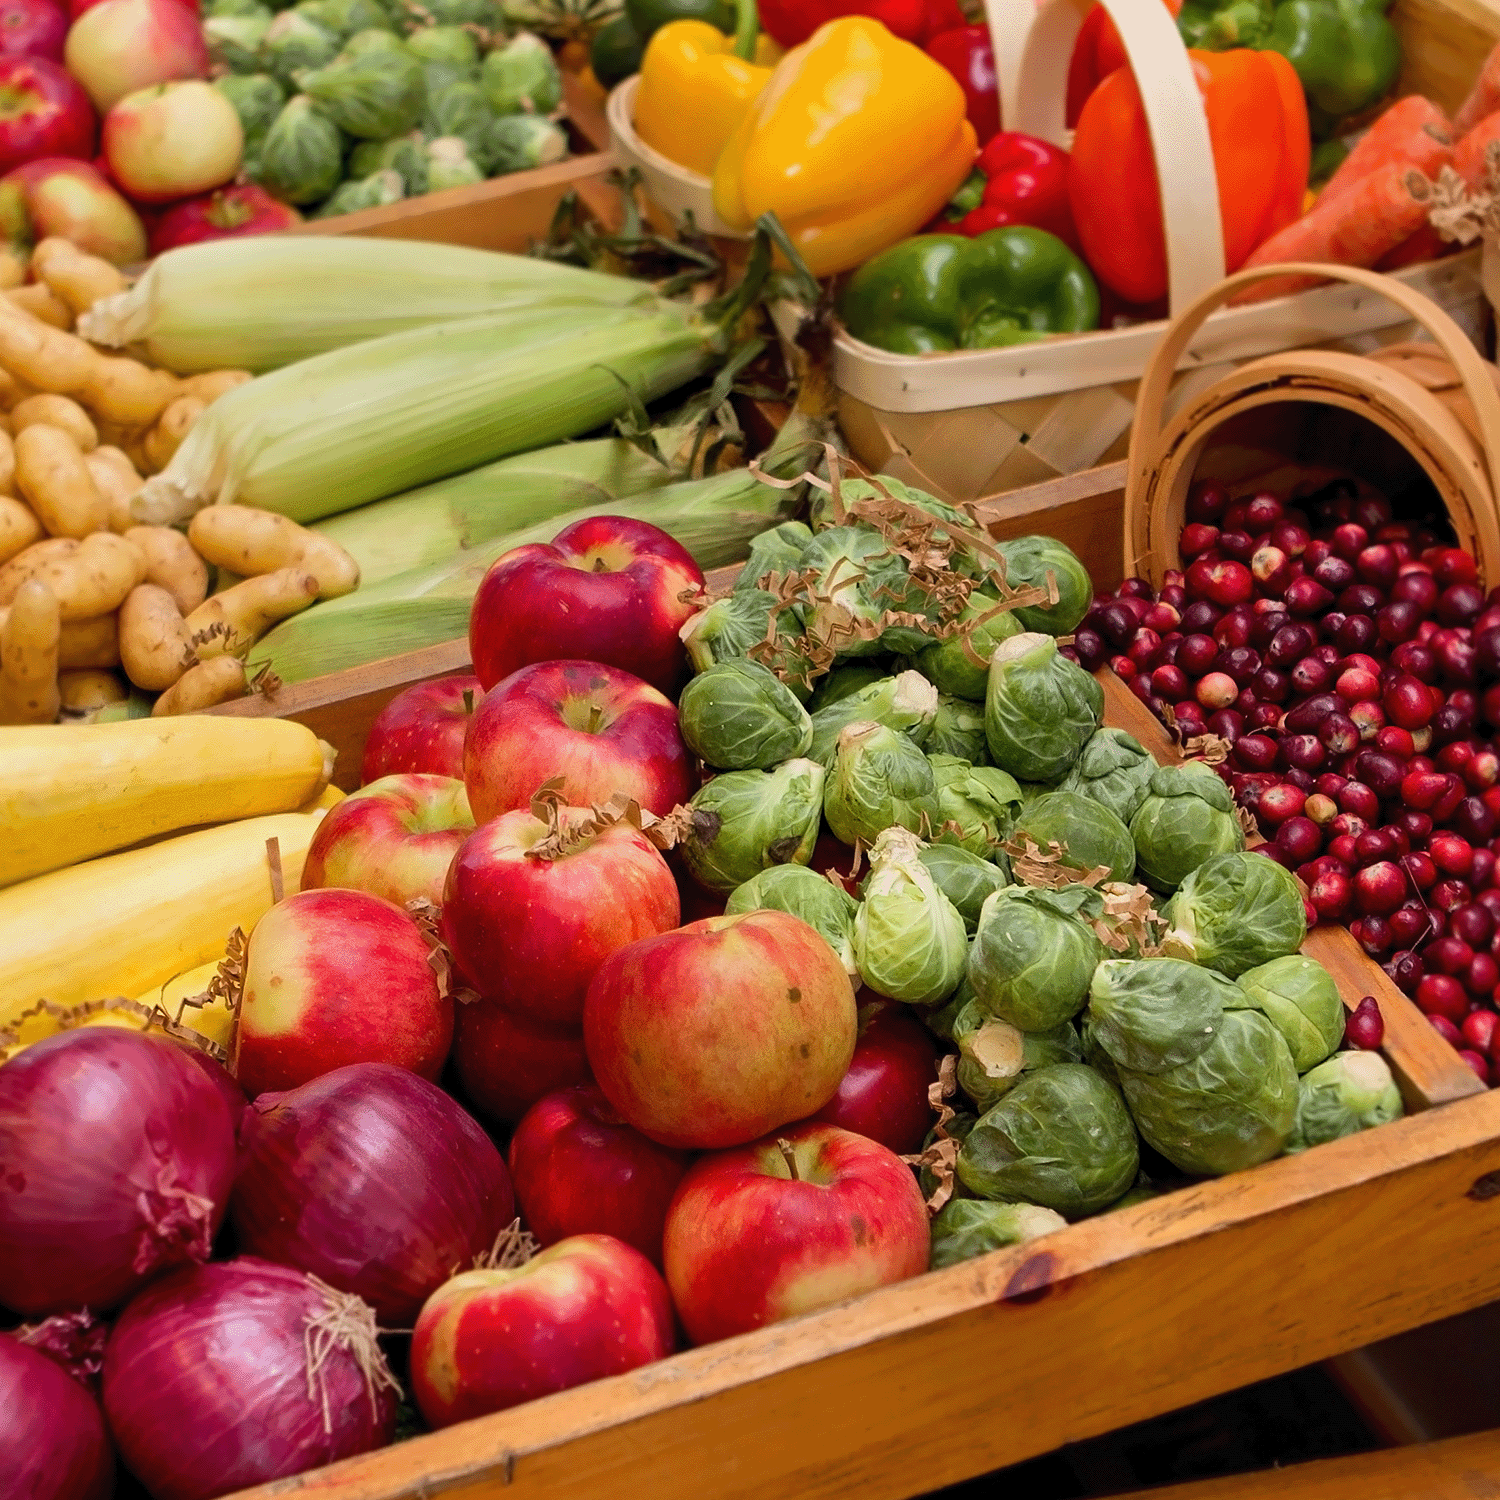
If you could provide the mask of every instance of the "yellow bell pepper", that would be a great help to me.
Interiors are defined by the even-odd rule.
[[[762,213],[775,212],[812,271],[819,277],[850,269],[922,228],[943,206],[970,172],[978,148],[975,133],[967,119],[965,95],[953,76],[914,45],[898,39],[876,20],[855,16],[829,22],[782,59],[718,159],[714,175],[714,202],[717,215],[734,228],[747,232]]]
[[[641,140],[670,160],[704,176],[711,176],[720,154],[755,99],[770,80],[772,69],[735,56],[735,40],[707,22],[683,20],[668,23],[655,32],[644,56],[635,108],[635,129]]]

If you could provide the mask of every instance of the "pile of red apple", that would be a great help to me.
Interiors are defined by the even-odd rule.
[[[241,164],[243,134],[238,116],[226,97],[208,82],[210,64],[194,0],[0,0],[0,222],[14,247],[48,236],[68,237],[82,249],[123,265],[193,240],[286,227],[300,217],[255,186],[231,186]]]
[[[678,874],[633,819],[599,808],[621,792],[660,816],[691,795],[693,773],[670,696],[687,675],[679,634],[703,577],[679,543],[641,522],[605,517],[569,527],[552,545],[521,548],[495,566],[477,597],[471,633],[476,674],[411,687],[380,712],[366,743],[362,789],[329,811],[309,852],[301,889],[264,917],[249,939],[234,1071],[249,1094],[287,1090],[355,1062],[393,1063],[450,1085],[492,1128],[512,1128],[508,1159],[522,1221],[543,1247],[559,1246],[524,1271],[470,1272],[428,1302],[413,1351],[414,1391],[428,1421],[437,1426],[670,1353],[670,1322],[649,1314],[658,1297],[696,1343],[714,1340],[926,1271],[929,1255],[928,1213],[904,1154],[918,1150],[928,1129],[937,1045],[900,1005],[861,1005],[841,962],[815,930],[780,911],[709,917],[684,925]],[[426,1348],[452,1345],[467,1350],[437,1388],[422,1375]]]
[[[1352,933],[1487,1084],[1500,1081],[1500,891],[1496,871],[1500,824],[1500,589],[1484,593],[1473,557],[1422,524],[1395,519],[1388,500],[1347,487],[1294,503],[1265,492],[1233,500],[1218,484],[1199,484],[1190,494],[1180,546],[1186,569],[1168,572],[1159,591],[1137,578],[1096,602],[1077,634],[1073,651],[1091,669],[1108,664],[1152,710],[1187,736],[1210,734],[1229,742],[1222,772],[1269,842],[1266,849],[1305,883],[1309,922],[1347,922]]]

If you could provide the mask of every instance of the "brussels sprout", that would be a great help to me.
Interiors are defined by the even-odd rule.
[[[1242,972],[1237,982],[1250,1004],[1264,1013],[1286,1039],[1298,1074],[1305,1073],[1331,1055],[1342,1042],[1345,1026],[1345,1010],[1335,980],[1318,961],[1294,953]]]
[[[1059,653],[1054,638],[1039,633],[1024,633],[1000,643],[992,657],[985,710],[986,741],[994,763],[1017,777],[1032,781],[1052,781],[1064,776],[1098,726],[1103,703],[1103,688],[1092,675]]]
[[[415,58],[402,51],[372,51],[348,58],[340,58],[323,68],[298,74],[299,86],[341,130],[360,139],[385,140],[411,129],[420,117],[425,95],[422,71]]]
[[[788,759],[806,755],[812,739],[812,720],[790,689],[763,666],[746,658],[715,664],[689,682],[679,700],[679,726],[686,745],[710,766],[720,770],[766,769]]]
[[[492,108],[501,115],[525,112],[546,116],[558,109],[562,99],[561,77],[556,61],[546,43],[532,33],[520,31],[503,47],[491,52],[484,60],[481,71],[481,82]]]
[[[953,1119],[944,1127],[947,1138],[961,1145],[977,1121],[977,1115],[963,1110],[957,1110]],[[924,1164],[918,1170],[918,1185],[925,1199],[930,1199],[939,1186],[939,1174],[930,1166]],[[968,1199],[970,1195],[955,1175],[952,1184],[954,1199]],[[923,1153],[938,1139],[936,1126],[926,1136],[923,1143]]]
[[[824,798],[824,814],[835,837],[852,846],[859,840],[871,845],[881,832],[896,825],[914,832],[934,829],[940,818],[933,771],[926,758],[907,736],[872,721],[855,721],[840,732]]]
[[[927,646],[916,658],[916,665],[941,691],[970,701],[981,702],[985,699],[989,673],[988,664],[996,646],[1021,632],[1021,627],[1013,613],[1008,611],[994,616],[976,627],[971,627],[967,640],[968,647],[982,660],[976,664],[965,649],[965,636],[956,635]],[[958,620],[966,625],[1000,606],[997,597],[975,590]]]
[[[981,527],[963,512],[928,493],[887,475],[880,475],[878,490],[874,482],[859,478],[844,480],[841,487],[842,500],[847,507],[863,501],[881,502],[887,495],[922,512],[942,525],[933,533],[936,538],[950,536],[977,540],[987,545],[993,545]],[[832,526],[832,496],[819,491],[811,501],[811,522],[816,532]],[[954,559],[954,569],[978,577],[979,567],[956,555]]]
[[[918,1017],[933,1035],[945,1041],[952,1041],[954,1026],[958,1016],[973,998],[973,990],[965,974],[958,987],[947,1000],[935,1006],[914,1008]]]
[[[343,182],[318,210],[315,217],[321,220],[401,201],[405,195],[405,187],[401,175],[393,169],[383,169],[362,179]]]
[[[260,144],[286,104],[286,95],[280,84],[268,74],[227,75],[214,80],[214,85],[230,102],[238,114],[247,147]]]
[[[462,186],[469,186],[484,180],[484,174],[471,159],[465,142],[459,136],[434,138],[427,145],[429,191],[435,192]]]
[[[948,695],[940,695],[936,714],[923,747],[930,755],[945,754],[966,760],[976,766],[989,764],[988,748],[984,736],[984,718],[982,706]]]
[[[1110,811],[1127,825],[1146,797],[1151,779],[1158,767],[1151,755],[1140,742],[1124,730],[1102,726],[1085,744],[1078,759],[1061,784],[1061,790],[1082,794]]]
[[[760,909],[778,910],[796,916],[815,929],[828,942],[852,978],[858,972],[854,956],[853,929],[859,904],[837,883],[801,864],[782,864],[764,870],[733,890],[724,908],[728,916]]]
[[[955,1198],[949,1201],[932,1221],[931,1269],[941,1269],[1006,1247],[1028,1242],[1066,1227],[1066,1220],[1054,1211],[1036,1204],[995,1202],[983,1200]]]
[[[921,858],[938,887],[950,900],[963,918],[969,935],[974,934],[984,902],[991,894],[1009,883],[1006,874],[999,866],[956,845],[938,842],[923,849]]]
[[[1019,786],[1009,774],[991,766],[973,766],[967,761],[951,756],[933,755],[929,757],[937,789],[939,820],[934,826],[934,842],[952,844],[984,859],[992,859],[998,846],[1009,832],[1022,802]]]
[[[1153,1185],[1143,1171],[1138,1176],[1135,1184],[1128,1193],[1111,1205],[1110,1212],[1134,1206],[1139,1203],[1151,1201],[1161,1196],[1161,1190]]]
[[[1201,1055],[1212,1043],[1227,1008],[1242,1008],[1246,1002],[1232,982],[1209,970],[1176,958],[1112,959],[1100,963],[1091,980],[1087,1015],[1090,1045],[1097,1044],[1119,1065],[1143,1073],[1161,1073]]]
[[[774,596],[764,590],[749,589],[731,593],[691,617],[680,633],[695,671],[703,671],[716,662],[746,657],[751,648],[767,639],[771,613],[777,602]],[[809,691],[803,683],[811,668],[799,639],[778,627],[776,668],[795,694],[805,701]]]
[[[271,14],[271,10],[260,0],[207,0],[200,11],[204,19],[255,16]]]
[[[1010,885],[990,895],[983,906],[968,963],[968,976],[984,1012],[1026,1031],[1045,1032],[1071,1019],[1083,1006],[1095,970],[1104,955],[1103,945],[1085,921],[1102,913],[1102,897],[1093,889],[1075,885],[1057,891]]]
[[[1163,913],[1170,926],[1162,941],[1163,952],[1218,970],[1232,978],[1273,959],[1297,952],[1306,936],[1306,916],[1300,890],[1292,873],[1264,854],[1246,852],[1219,854],[1200,865],[1185,880]]]
[[[759,534],[750,542],[748,559],[736,581],[736,589],[759,587],[768,574],[782,575],[796,569],[803,553],[813,540],[812,531],[801,521],[788,521]]]
[[[873,684],[896,675],[884,657],[844,663],[836,666],[819,680],[807,705],[810,712],[814,713]]]
[[[212,60],[235,74],[251,74],[259,67],[260,47],[272,22],[272,12],[263,8],[260,13],[205,19],[202,24],[203,37]]]
[[[1244,849],[1245,840],[1228,787],[1212,769],[1199,761],[1161,768],[1151,775],[1147,794],[1132,817],[1129,828],[1137,850],[1137,867],[1146,882],[1163,891],[1173,891],[1194,869],[1213,856]]]
[[[393,52],[408,55],[402,39],[389,30],[380,28],[368,28],[355,33],[346,41],[338,54],[336,60],[345,61],[372,53]]]
[[[425,145],[419,134],[414,132],[389,141],[361,143],[354,148],[348,159],[348,171],[352,177],[359,178],[384,170],[394,170],[401,176],[407,197],[428,192],[428,158]]]
[[[342,173],[342,142],[336,126],[315,111],[311,99],[299,94],[288,101],[267,132],[260,147],[260,182],[272,196],[293,204],[309,204],[326,198],[338,184]]]
[[[981,1116],[958,1152],[958,1176],[981,1198],[1037,1202],[1070,1218],[1083,1217],[1106,1207],[1131,1189],[1139,1167],[1139,1153],[1135,1129],[1119,1093],[1093,1069],[1075,1062],[1041,1068],[1016,1085],[998,1104]]]
[[[565,131],[546,118],[533,115],[506,115],[495,120],[485,129],[482,150],[493,176],[528,170],[564,159],[568,155],[569,143]]]
[[[728,894],[763,870],[782,863],[807,864],[818,834],[825,770],[815,762],[795,758],[769,772],[757,770],[732,771],[713,778],[692,798],[690,827],[680,846],[691,875],[707,889]]]
[[[376,0],[302,0],[296,10],[342,39],[347,39],[362,31],[377,30],[392,33],[390,17]]]
[[[1307,1072],[1299,1081],[1295,1124],[1285,1150],[1292,1154],[1399,1118],[1403,1112],[1402,1101],[1388,1065],[1378,1052],[1360,1050],[1338,1053]]]
[[[968,946],[963,917],[938,887],[921,860],[922,842],[901,827],[888,827],[875,838],[870,855],[871,869],[854,922],[854,949],[858,973],[865,986],[886,998],[928,1006],[952,994],[963,977]]]
[[[1093,582],[1079,558],[1064,544],[1052,537],[1031,535],[996,543],[1005,560],[1007,582],[1014,588],[1029,586],[1045,587],[1049,573],[1053,576],[1059,593],[1059,602],[1054,606],[1039,605],[1017,609],[1015,613],[1022,629],[1057,636],[1068,634],[1082,621],[1093,601]]]
[[[873,627],[890,611],[913,608],[916,602],[906,598],[911,586],[906,561],[890,551],[886,540],[873,529],[851,525],[831,528],[816,535],[797,563],[800,571],[813,573],[813,589],[818,602],[802,607],[804,625],[811,634],[828,638],[837,627],[851,621]],[[900,648],[879,638],[841,641],[838,648],[845,657],[870,656]]]
[[[1075,792],[1055,791],[1034,799],[1019,811],[1014,823],[1013,837],[1027,836],[1044,852],[1052,842],[1064,846],[1065,864],[1087,871],[1101,866],[1110,869],[1109,880],[1129,883],[1135,870],[1135,847],[1125,824],[1106,808]]]
[[[410,33],[405,39],[406,48],[421,62],[434,61],[446,62],[463,67],[474,67],[480,62],[479,49],[471,33],[458,25],[422,27]]]
[[[477,83],[458,81],[447,84],[435,93],[429,89],[423,120],[423,131],[432,139],[456,137],[463,141],[470,158],[481,171],[488,171],[490,160],[487,133],[496,120]]]
[[[1280,1154],[1292,1133],[1298,1105],[1298,1081],[1289,1049],[1280,1032],[1258,1010],[1225,1010],[1211,1044],[1192,1059],[1158,1074],[1118,1069],[1126,1100],[1143,1138],[1178,1169],[1193,1175],[1221,1175],[1252,1166]]]
[[[1043,1067],[1082,1061],[1082,1050],[1077,1032],[1068,1022],[1045,1032],[1024,1032],[1009,1023],[987,1017],[977,1001],[970,1001],[954,1019],[951,1038],[959,1048],[957,1083],[981,1111],[991,1108],[1027,1074]]]
[[[332,61],[338,51],[339,39],[336,34],[294,10],[283,12],[274,19],[262,40],[260,52],[263,65],[284,87],[292,87],[295,73],[307,69],[317,69]]]
[[[456,26],[475,25],[487,31],[504,32],[504,17],[497,0],[422,0],[422,9],[433,24],[441,26]]]
[[[817,708],[812,719],[813,735],[808,755],[826,765],[831,765],[839,735],[845,727],[856,722],[873,722],[901,732],[915,745],[922,745],[936,715],[938,693],[919,672],[906,671],[894,676],[883,677]]]

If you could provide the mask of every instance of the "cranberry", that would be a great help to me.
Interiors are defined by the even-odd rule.
[[[1497,857],[1493,847],[1482,847],[1474,849],[1474,861],[1469,883],[1477,892],[1492,885],[1497,865]]]
[[[1424,852],[1416,852],[1408,855],[1403,859],[1403,866],[1412,882],[1420,892],[1430,890],[1437,880],[1438,874],[1436,867],[1429,855]]]
[[[1430,925],[1424,910],[1404,905],[1391,915],[1389,921],[1395,941],[1409,947],[1413,947],[1428,935]]]
[[[1333,798],[1323,793],[1316,791],[1306,798],[1303,811],[1319,828],[1329,826],[1337,815],[1337,805]],[[1324,779],[1320,776],[1319,783]]]
[[[1239,689],[1234,679],[1224,672],[1208,672],[1198,681],[1195,694],[1197,701],[1207,709],[1214,710],[1226,709],[1235,702]]]
[[[1490,1065],[1486,1058],[1476,1051],[1470,1048],[1461,1048],[1457,1054],[1475,1074],[1481,1082],[1487,1086],[1491,1085],[1492,1079]]]
[[[1397,580],[1400,563],[1400,559],[1393,547],[1388,544],[1375,544],[1362,549],[1354,560],[1358,574],[1363,581],[1388,590]]]
[[[1242,689],[1249,684],[1261,667],[1260,654],[1248,646],[1227,647],[1220,652],[1213,665],[1212,671],[1227,675]]]
[[[1215,711],[1208,716],[1206,723],[1208,731],[1228,741],[1233,745],[1238,739],[1244,729],[1243,717],[1235,710],[1226,708]]]
[[[1160,636],[1154,631],[1141,626],[1135,633],[1125,653],[1144,671],[1153,665],[1161,645]]]
[[[1357,836],[1351,833],[1337,832],[1328,844],[1328,854],[1335,858],[1346,868],[1352,868],[1354,859],[1354,848]],[[1338,822],[1336,818],[1334,825],[1330,825],[1330,832],[1333,832]]]
[[[1460,982],[1453,976],[1429,973],[1418,985],[1414,997],[1419,1007],[1430,1017],[1441,1017],[1456,1026],[1469,1011],[1469,998]]]
[[[1377,613],[1376,624],[1380,639],[1391,645],[1402,643],[1414,637],[1420,622],[1420,611],[1418,606],[1408,601],[1398,601],[1386,605]]]
[[[1322,843],[1322,836],[1318,827],[1307,818],[1300,816],[1289,816],[1277,830],[1275,843],[1288,866],[1301,865],[1318,854]],[[1264,809],[1267,800],[1279,791],[1296,789],[1272,787],[1262,794],[1258,808]]]
[[[1314,644],[1312,633],[1305,625],[1285,623],[1277,630],[1266,649],[1266,659],[1269,665],[1278,668],[1286,668],[1295,664],[1310,652]]]
[[[1220,534],[1218,526],[1202,523],[1190,523],[1183,528],[1180,540],[1181,552],[1185,558],[1192,559],[1212,549],[1217,542]]]
[[[1353,889],[1348,877],[1335,871],[1328,871],[1319,875],[1310,883],[1309,898],[1321,921],[1346,922],[1353,908]]]
[[[1191,686],[1185,673],[1176,665],[1157,666],[1151,673],[1151,685],[1153,693],[1167,702],[1175,704],[1192,692]]]
[[[1357,923],[1358,930],[1351,929],[1366,954],[1372,958],[1379,959],[1391,951],[1393,944],[1393,936],[1388,922],[1380,916],[1366,916]]]
[[[1399,672],[1417,678],[1421,683],[1431,684],[1436,682],[1439,672],[1439,660],[1436,652],[1432,647],[1414,640],[1401,643],[1392,650],[1390,660],[1392,666]]]
[[[1358,866],[1364,867],[1389,858],[1396,853],[1393,841],[1384,829],[1368,829],[1363,833],[1357,836],[1355,844],[1355,861]]]
[[[1484,602],[1482,593],[1474,583],[1456,583],[1445,588],[1438,597],[1436,607],[1437,617],[1442,624],[1449,626],[1458,626],[1469,624],[1482,610]]]
[[[1427,1018],[1433,1029],[1447,1042],[1456,1049],[1460,1047],[1462,1042],[1461,1034],[1457,1026],[1445,1016],[1429,1014]]]
[[[1465,839],[1455,834],[1440,832],[1433,835],[1429,842],[1428,852],[1440,873],[1445,876],[1462,880],[1471,873],[1473,860],[1473,849]]]
[[[1328,664],[1312,655],[1303,658],[1292,667],[1289,675],[1294,691],[1304,695],[1324,695],[1332,682],[1334,674]]]
[[[1424,951],[1424,961],[1430,972],[1453,977],[1457,977],[1467,971],[1475,955],[1474,949],[1465,941],[1451,934],[1437,938],[1428,944]]]
[[[1335,713],[1327,716],[1318,727],[1317,736],[1331,754],[1342,755],[1354,750],[1360,742],[1361,736],[1359,728],[1345,715]]]
[[[1439,583],[1445,586],[1456,584],[1475,584],[1478,576],[1477,565],[1471,554],[1461,548],[1449,547],[1442,549],[1433,564],[1433,573]]]
[[[1253,532],[1260,533],[1268,531],[1282,520],[1284,512],[1283,503],[1276,497],[1268,492],[1260,492],[1250,498],[1245,507],[1245,523]]]
[[[1311,575],[1319,584],[1337,594],[1354,584],[1356,575],[1351,563],[1335,555],[1325,559],[1312,569]]]
[[[1402,801],[1407,807],[1417,810],[1426,810],[1434,807],[1447,789],[1449,778],[1446,773],[1412,771],[1403,778],[1400,784],[1399,793]]]
[[[1476,954],[1466,974],[1459,977],[1471,997],[1479,1000],[1488,999],[1500,981],[1500,964],[1488,951]]]
[[[1447,913],[1471,902],[1474,895],[1466,882],[1456,879],[1441,880],[1435,885],[1429,898],[1432,905],[1439,912]]]
[[[1226,527],[1220,534],[1218,548],[1223,557],[1242,564],[1248,563],[1256,548],[1255,539],[1243,529]]]
[[[1250,644],[1263,651],[1267,650],[1278,632],[1287,625],[1288,617],[1277,601],[1261,599],[1255,602],[1250,633]],[[1262,609],[1261,605],[1271,605],[1279,607]]]
[[[1272,545],[1257,546],[1249,560],[1250,572],[1263,595],[1280,596],[1293,579],[1292,560],[1281,549]]]
[[[1469,740],[1453,740],[1444,744],[1435,759],[1438,767],[1447,772],[1462,775],[1465,766],[1476,752],[1476,746]]]
[[[1314,734],[1289,735],[1281,740],[1280,759],[1289,767],[1311,772],[1319,771],[1326,761],[1327,753],[1321,741]]]
[[[1415,742],[1412,732],[1397,725],[1385,725],[1377,730],[1374,736],[1375,748],[1399,760],[1406,761],[1409,765],[1417,759]],[[1359,705],[1353,710],[1350,714],[1357,712]],[[1413,767],[1419,770],[1423,767]]]
[[[1211,631],[1219,620],[1222,611],[1204,599],[1189,604],[1183,609],[1181,625],[1185,634],[1204,633]]]
[[[1281,709],[1275,701],[1257,702],[1253,709],[1246,716],[1246,726],[1252,730],[1261,730],[1278,727],[1281,716]]]
[[[1347,1017],[1344,1036],[1344,1045],[1359,1050],[1378,1050],[1384,1040],[1384,1021],[1377,1002],[1373,996],[1366,995]]]
[[[1306,576],[1292,580],[1287,586],[1284,595],[1289,613],[1297,617],[1305,618],[1322,614],[1334,601],[1334,595],[1313,578]]]
[[[1405,772],[1403,765],[1397,758],[1378,750],[1366,748],[1357,753],[1356,764],[1359,779],[1371,788],[1377,797],[1389,797],[1395,795],[1402,783]]]
[[[1270,529],[1270,542],[1294,559],[1302,557],[1310,543],[1311,538],[1305,527],[1285,517]]]
[[[1341,671],[1335,683],[1335,692],[1347,703],[1355,703],[1373,698],[1380,692],[1378,675],[1362,667],[1350,666]]]
[[[1384,710],[1378,702],[1366,700],[1351,705],[1348,712],[1349,719],[1355,726],[1362,742],[1377,741],[1386,724]]]
[[[1488,912],[1500,923],[1500,890],[1492,887],[1479,892],[1475,902]],[[1496,933],[1497,938],[1500,938],[1500,933]]]
[[[1122,651],[1129,646],[1136,633],[1138,623],[1134,613],[1123,600],[1116,600],[1098,612],[1097,627],[1108,643],[1118,651]]]
[[[1342,812],[1366,823],[1371,823],[1379,814],[1379,800],[1371,787],[1359,781],[1348,780],[1335,796]],[[1338,829],[1340,833],[1354,829]]]
[[[1270,771],[1275,765],[1278,748],[1276,741],[1264,734],[1243,734],[1235,741],[1232,758],[1236,766],[1243,770],[1257,772]]]
[[[1180,726],[1195,733],[1202,731],[1204,724],[1204,716],[1202,708],[1194,699],[1188,698],[1176,705],[1176,717]]]
[[[1463,799],[1458,805],[1449,821],[1454,833],[1470,848],[1469,870],[1456,872],[1467,878],[1473,870],[1474,857],[1478,852],[1477,846],[1487,845],[1496,832],[1497,819],[1479,797],[1470,796]]]
[[[1178,570],[1167,570],[1163,577],[1167,580],[1158,594],[1158,602],[1167,605],[1180,612],[1186,607],[1186,597],[1183,582],[1184,575]]]
[[[1496,1029],[1500,1024],[1500,1017],[1492,1010],[1475,1010],[1466,1015],[1460,1029],[1464,1041],[1478,1052],[1489,1054],[1492,1050]]]
[[[1074,646],[1079,658],[1080,664],[1090,671],[1096,671],[1103,665],[1109,653],[1107,644],[1099,632],[1091,628],[1083,627],[1076,631],[1074,637]]]
[[[1414,568],[1410,571],[1402,571],[1390,591],[1390,600],[1411,603],[1424,615],[1433,611],[1441,591],[1436,581],[1428,571]]]
[[[1164,636],[1176,629],[1180,622],[1180,611],[1170,604],[1160,602],[1153,605],[1142,621],[1144,627],[1151,629]]]
[[[1249,645],[1255,617],[1252,613],[1240,607],[1235,607],[1227,612],[1214,628],[1213,636],[1217,644],[1222,648],[1244,647]]]
[[[1395,952],[1383,966],[1385,971],[1395,984],[1406,994],[1411,994],[1424,976],[1425,971],[1420,956],[1408,950]],[[1393,918],[1391,926],[1394,933],[1395,925]]]
[[[1152,690],[1149,672],[1145,670],[1138,670],[1128,681],[1128,685],[1133,694],[1141,701],[1156,711],[1154,704],[1161,700],[1156,700]]]
[[[1456,909],[1450,916],[1449,923],[1450,933],[1476,950],[1487,947],[1495,932],[1495,918],[1483,904],[1476,903]]]
[[[1188,495],[1185,508],[1189,521],[1210,522],[1218,520],[1229,506],[1230,496],[1223,486],[1211,481],[1193,485]]]
[[[1353,562],[1368,543],[1368,533],[1361,525],[1345,523],[1334,528],[1330,540],[1333,553],[1343,559]]]
[[[1487,723],[1493,726],[1500,726],[1500,683],[1496,683],[1485,689],[1480,701],[1480,709]]]
[[[1290,694],[1290,685],[1286,676],[1282,673],[1270,668],[1261,668],[1252,680],[1251,685],[1259,702],[1277,704],[1284,703]]]
[[[1495,786],[1500,780],[1500,757],[1493,750],[1485,749],[1476,753],[1463,769],[1463,778],[1474,791],[1481,792]]]
[[[1344,652],[1363,651],[1375,645],[1379,639],[1377,626],[1370,614],[1351,612],[1338,628],[1335,638],[1336,644]]]
[[[1335,694],[1319,694],[1305,699],[1294,706],[1285,716],[1284,725],[1292,733],[1302,733],[1315,731],[1317,727],[1329,714],[1343,711],[1345,705]]]
[[[1366,916],[1386,917],[1398,909],[1406,895],[1406,882],[1400,868],[1390,860],[1382,860],[1358,870],[1354,878],[1355,901],[1361,913]]]

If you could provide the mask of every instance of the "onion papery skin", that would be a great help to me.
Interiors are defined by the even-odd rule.
[[[8,1335],[0,1335],[0,1470],[0,1491],[10,1500],[108,1500],[114,1493],[115,1462],[97,1400],[46,1354]]]
[[[308,1320],[326,1312],[328,1296],[301,1272],[243,1255],[233,1260],[180,1268],[143,1290],[121,1314],[107,1346],[103,1378],[103,1405],[123,1461],[157,1500],[206,1500],[382,1447],[393,1437],[396,1405],[392,1391],[377,1388],[373,1400],[364,1374],[350,1351],[335,1348],[321,1368],[321,1385],[309,1393],[306,1334]],[[322,1392],[326,1393],[331,1431],[325,1430]]]
[[[35,1324],[22,1326],[13,1331],[15,1338],[46,1356],[91,1393],[97,1393],[108,1327],[85,1308],[68,1313],[56,1314]]]
[[[99,1312],[118,1305],[153,1277],[185,1261],[206,1260],[227,1206],[235,1168],[235,1139],[225,1098],[203,1069],[167,1038],[113,1028],[84,1028],[55,1035],[31,1046],[0,1068],[0,1303],[30,1318],[84,1306]]]
[[[242,1251],[306,1271],[372,1304],[383,1328],[410,1329],[429,1294],[488,1249],[515,1214],[512,1184],[501,1153],[480,1126],[447,1093],[402,1067],[364,1062],[337,1069],[294,1090],[259,1096],[243,1120],[240,1139],[240,1166],[231,1201],[231,1218]]]

